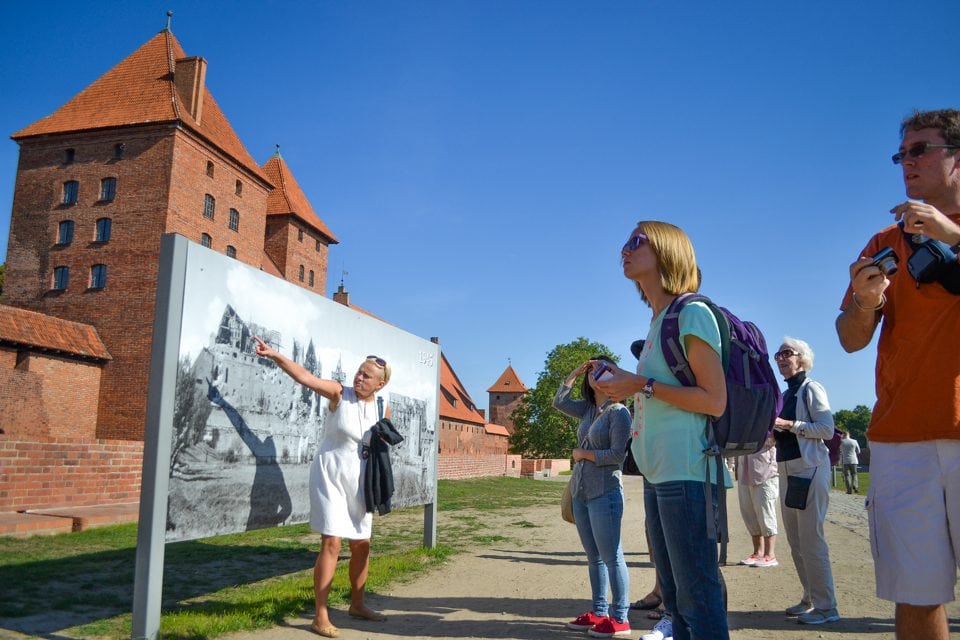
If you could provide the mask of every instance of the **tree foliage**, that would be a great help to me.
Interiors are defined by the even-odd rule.
[[[511,417],[517,430],[510,438],[511,451],[530,458],[568,458],[576,444],[577,421],[553,408],[552,403],[558,388],[569,373],[585,360],[601,355],[609,357],[615,361],[619,360],[609,348],[602,344],[580,337],[572,342],[556,346],[547,356],[543,369],[539,374],[535,388],[525,395]],[[579,385],[574,386],[574,398],[580,398]]]
[[[855,440],[857,440],[861,447],[867,447],[866,431],[870,421],[872,414],[871,410],[865,405],[858,405],[852,410],[842,409],[834,413],[834,421],[837,428],[843,431],[848,431]]]

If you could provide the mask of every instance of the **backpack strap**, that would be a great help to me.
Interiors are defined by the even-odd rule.
[[[661,323],[660,336],[661,349],[669,369],[683,386],[696,386],[696,379],[680,343],[679,317],[683,307],[692,302],[703,302],[712,312],[718,325],[721,342],[721,361],[725,372],[729,363],[730,355],[730,325],[723,311],[707,297],[697,293],[686,293],[677,296],[668,308]],[[706,471],[704,487],[705,499],[706,532],[709,539],[716,539],[720,544],[719,560],[725,565],[728,539],[726,505],[726,489],[723,483],[722,463],[719,448],[708,416],[705,426],[707,441],[707,447],[704,451],[707,457]],[[718,489],[718,505],[714,506],[710,477],[710,458],[716,461],[716,485]]]

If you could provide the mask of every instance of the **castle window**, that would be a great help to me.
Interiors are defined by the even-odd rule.
[[[114,200],[116,192],[116,178],[109,177],[101,180],[100,191],[100,201],[110,201]]]
[[[104,264],[96,264],[91,267],[90,278],[90,289],[101,289],[105,288],[107,273],[107,266]]]
[[[237,196],[241,196],[242,194],[243,185],[241,181],[237,179],[235,186],[235,192]]]
[[[233,246],[228,245],[226,249],[226,255],[231,258],[236,258],[236,248]]]
[[[95,242],[106,242],[110,240],[112,229],[112,218],[101,218],[96,221],[96,231]]]
[[[215,198],[209,194],[205,194],[205,199],[203,215],[207,218],[214,219],[215,211]]]
[[[63,194],[62,203],[66,205],[72,204],[76,204],[78,200],[79,182],[74,180],[63,182]]]
[[[204,232],[201,236],[201,245],[207,248],[211,248],[212,244],[212,237]]]
[[[238,231],[239,227],[240,214],[235,208],[231,208],[229,212],[229,229],[234,231]]]
[[[305,270],[304,265],[300,265],[299,267],[298,278],[300,282],[304,281]]]
[[[119,143],[114,146],[114,159],[121,159],[124,157],[125,147],[124,143]]]
[[[53,290],[66,290],[69,282],[69,268],[65,266],[58,266],[54,268]]]
[[[68,164],[75,162],[75,149],[71,148],[65,149],[65,163]]]
[[[302,242],[304,234],[302,229],[298,229],[298,241]]]
[[[206,168],[206,175],[210,177],[214,177],[214,163],[211,161],[207,161]]]
[[[316,241],[316,251],[319,252],[321,251],[321,246],[322,244],[320,240],[318,238]]]
[[[65,246],[71,244],[73,240],[74,230],[74,221],[70,220],[64,220],[59,223],[57,244]]]
[[[309,273],[308,283],[310,287],[314,286],[315,277],[314,270],[310,270]]]

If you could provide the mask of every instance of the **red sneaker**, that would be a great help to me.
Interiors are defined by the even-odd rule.
[[[606,617],[598,616],[591,611],[583,614],[566,624],[567,628],[575,630],[585,631],[589,630],[601,622],[605,620]]]
[[[628,619],[620,623],[611,617],[606,617],[599,623],[588,630],[588,635],[595,637],[618,637],[631,635],[631,628]]]

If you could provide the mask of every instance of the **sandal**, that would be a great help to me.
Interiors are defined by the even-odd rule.
[[[646,610],[655,609],[661,606],[662,602],[662,598],[653,593],[651,593],[630,605],[630,609],[637,610]]]
[[[658,607],[648,612],[646,615],[647,618],[653,620],[661,620],[665,614],[665,610],[662,606],[658,606]]]

